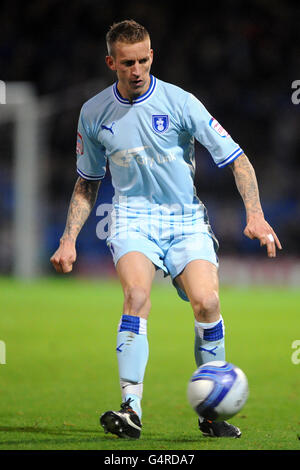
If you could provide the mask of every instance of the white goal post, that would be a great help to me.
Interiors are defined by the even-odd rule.
[[[14,123],[13,153],[14,183],[14,190],[13,241],[14,250],[13,275],[19,278],[28,279],[36,277],[39,273],[39,259],[41,241],[39,223],[39,213],[40,189],[38,145],[37,137],[38,129],[38,100],[33,85],[26,82],[7,82],[6,87],[6,101],[0,105],[0,123],[10,121]]]

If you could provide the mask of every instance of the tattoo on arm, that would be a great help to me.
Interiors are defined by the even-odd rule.
[[[242,154],[241,156],[237,158],[234,162],[230,164],[232,170],[234,175],[236,184],[244,203],[247,215],[248,216],[258,213],[262,214],[263,213],[260,201],[257,181],[254,169],[246,155]]]
[[[96,200],[100,184],[100,181],[89,181],[79,177],[76,182],[70,203],[67,217],[66,226],[61,239],[67,239],[73,241],[75,241],[80,231],[91,212]]]

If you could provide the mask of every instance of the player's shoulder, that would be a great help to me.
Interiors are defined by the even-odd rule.
[[[105,111],[110,104],[112,100],[112,84],[83,103],[81,110],[82,116],[86,119],[92,120],[99,117],[99,113],[100,114]]]
[[[184,89],[174,84],[166,82],[159,80],[160,85],[162,90],[166,96],[173,98],[175,100],[180,101],[184,103],[188,103],[191,105],[195,105],[199,107],[204,108],[205,106],[200,98],[197,96],[192,92]]]
[[[185,102],[188,98],[190,94],[189,92],[185,90],[181,87],[172,83],[164,81],[160,79],[158,81],[158,87],[165,96],[169,99],[181,102]]]

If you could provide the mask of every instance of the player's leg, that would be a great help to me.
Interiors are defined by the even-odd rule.
[[[118,330],[117,341],[117,352],[119,369],[120,383],[123,401],[130,399],[132,400],[131,405],[141,419],[141,401],[143,389],[143,380],[148,357],[147,320],[151,308],[150,295],[152,282],[155,274],[155,269],[153,263],[143,254],[139,252],[130,252],[123,256],[117,263],[116,268],[123,289],[124,297],[123,312]]]
[[[129,252],[121,257],[117,263],[116,268],[123,290],[124,296],[123,313],[118,327],[117,340],[117,352],[122,400],[122,406],[119,412],[108,412],[101,416],[101,423],[105,429],[122,437],[139,437],[141,426],[140,422],[142,413],[141,404],[143,389],[143,380],[148,358],[147,321],[151,306],[150,299],[151,287],[155,272],[154,264],[144,255],[140,252]]]
[[[198,367],[207,362],[218,360],[225,361],[224,330],[224,325],[222,317],[220,313],[219,290],[218,274],[216,265],[206,260],[194,260],[187,264],[185,268],[176,280],[181,289],[185,291],[193,309],[195,320],[195,342],[194,349],[196,362]],[[225,421],[217,422],[212,422],[203,418],[198,419],[199,428],[205,436],[238,438],[242,435],[239,428]]]
[[[204,260],[194,260],[187,264],[182,273],[174,279],[185,292],[190,301],[194,313],[195,321],[195,343],[194,350],[196,363],[198,367],[207,362],[215,360],[225,360],[224,331],[224,323],[220,313],[219,286],[217,267],[211,262]]]
[[[125,315],[131,315],[147,319],[151,308],[150,297],[152,283],[155,273],[155,267],[151,260],[142,253],[137,251],[133,251],[126,254],[120,258],[116,266],[116,270],[123,289],[124,296],[123,313]]]

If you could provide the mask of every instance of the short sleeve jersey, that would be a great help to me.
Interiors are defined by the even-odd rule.
[[[83,105],[79,119],[77,141],[77,171],[80,176],[88,180],[99,180],[104,178],[108,163],[115,193],[112,203],[116,205],[125,200],[130,208],[150,207],[154,204],[175,205],[201,205],[194,186],[195,160],[194,138],[208,150],[216,165],[221,168],[235,160],[243,151],[233,139],[195,96],[174,85],[161,81],[151,75],[150,85],[146,93],[131,102],[121,96],[118,91],[117,82],[92,98]]]

